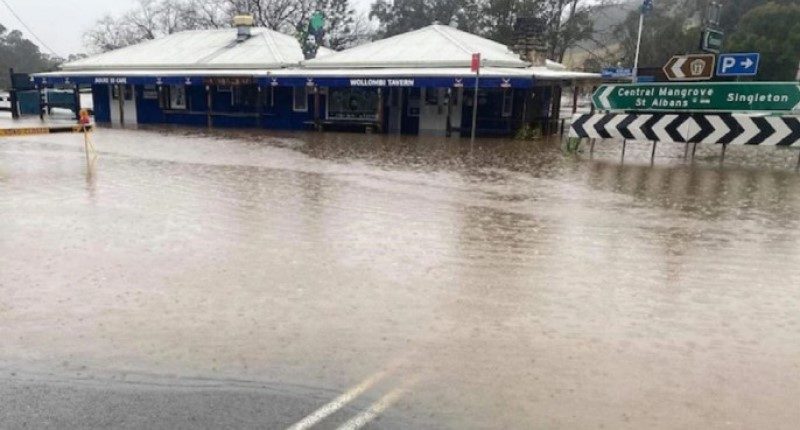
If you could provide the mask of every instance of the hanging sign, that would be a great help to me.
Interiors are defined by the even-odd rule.
[[[471,63],[471,71],[476,73],[479,72],[480,68],[481,58],[481,54],[479,53],[474,53],[472,54]]]

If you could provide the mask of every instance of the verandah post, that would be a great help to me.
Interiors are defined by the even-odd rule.
[[[322,131],[320,116],[320,92],[318,86],[313,86],[314,96],[314,125],[316,131]]]
[[[124,107],[125,85],[119,84],[117,86],[118,97],[119,117],[121,126],[124,127],[125,122]]]
[[[74,92],[73,92],[75,111],[75,119],[77,122],[80,118],[81,103],[80,102],[80,88],[79,84],[76,83],[74,86]]]
[[[377,127],[378,132],[382,133],[383,131],[384,108],[383,103],[383,93],[382,88],[378,88],[378,103],[377,122]]]
[[[206,85],[205,88],[206,92],[207,110],[206,115],[207,113],[207,126],[209,129],[213,128],[213,122],[212,109],[213,99],[210,85]]]

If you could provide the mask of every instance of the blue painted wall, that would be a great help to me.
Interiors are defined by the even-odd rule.
[[[314,110],[314,92],[308,91],[308,112],[295,112],[293,108],[293,87],[280,87],[263,87],[260,99],[261,106],[231,106],[231,93],[213,90],[212,97],[213,112],[219,113],[212,118],[214,127],[259,128],[283,130],[313,130]],[[136,84],[135,93],[137,104],[137,119],[140,124],[171,124],[193,126],[207,126],[207,94],[204,86],[187,86],[188,109],[167,111],[160,108],[158,100],[148,100],[144,98],[144,87]],[[514,132],[513,125],[522,107],[523,95],[529,91],[517,89],[514,97],[513,116],[509,118],[502,117],[502,90],[487,90],[484,99],[478,110],[478,132],[483,135],[507,135]],[[110,123],[109,89],[107,85],[92,85],[96,122]],[[407,134],[418,134],[419,118],[409,116],[404,101],[404,111],[402,119],[402,133]],[[462,113],[462,128],[467,131],[471,125],[471,106],[464,102]],[[320,94],[319,118],[324,121],[326,116],[326,94]],[[538,94],[534,104],[541,103],[545,105],[549,103],[549,94]],[[413,93],[419,98],[419,88],[404,89],[406,98]],[[228,113],[259,113],[260,109],[260,115],[246,116],[224,115]],[[464,94],[465,101],[472,98],[471,90],[467,89]]]
[[[264,91],[269,92],[272,90],[274,101],[271,106],[269,100],[270,94],[265,94],[266,105],[264,109],[264,113],[261,123],[262,127],[272,129],[295,130],[312,130],[314,125],[307,122],[313,122],[314,116],[314,95],[309,91],[308,98],[308,112],[295,112],[293,109],[293,87],[277,87],[273,88],[265,88]],[[320,95],[320,118],[324,120],[326,113],[326,99],[324,95]]]
[[[144,87],[140,86],[136,86],[135,92],[136,96],[137,112],[137,120],[139,124],[158,124],[166,122],[164,113],[160,108],[158,99],[146,99],[143,97],[144,93]]]
[[[514,104],[511,117],[502,117],[502,111],[503,95],[504,91],[501,89],[488,89],[479,91],[476,134],[483,136],[501,136],[513,134],[513,112],[522,107]],[[462,104],[462,116],[461,123],[463,131],[471,130],[473,113],[472,104],[474,96],[474,89],[465,89],[464,94],[464,99],[465,103]]]
[[[93,106],[95,121],[99,123],[111,123],[110,110],[109,89],[107,85],[93,85],[92,88]]]

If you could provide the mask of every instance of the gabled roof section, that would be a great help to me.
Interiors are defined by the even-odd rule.
[[[187,69],[270,69],[297,65],[304,57],[299,43],[295,38],[264,28],[252,28],[250,38],[240,43],[236,41],[236,29],[202,30],[184,31],[134,45],[64,64],[61,69],[67,71],[92,70]]]
[[[525,67],[530,64],[522,60],[505,45],[447,26],[435,24],[417,30],[358,46],[324,57],[307,60],[302,64],[309,68],[363,68],[396,67],[469,67],[472,53],[481,53],[483,67]]]

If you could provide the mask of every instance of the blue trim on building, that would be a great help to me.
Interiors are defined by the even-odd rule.
[[[433,77],[400,75],[389,77],[339,77],[315,76],[312,72],[304,75],[273,77],[261,77],[255,80],[260,87],[283,86],[356,87],[392,87],[475,88],[475,77],[462,76]],[[204,86],[206,79],[214,79],[214,76],[173,76],[169,77],[147,76],[117,76],[113,77],[103,76],[51,76],[49,77],[34,77],[34,83],[38,86],[65,85],[103,85],[107,84],[150,85],[177,85]],[[533,77],[529,78],[507,77],[481,77],[479,81],[479,88],[531,88],[534,83]]]

